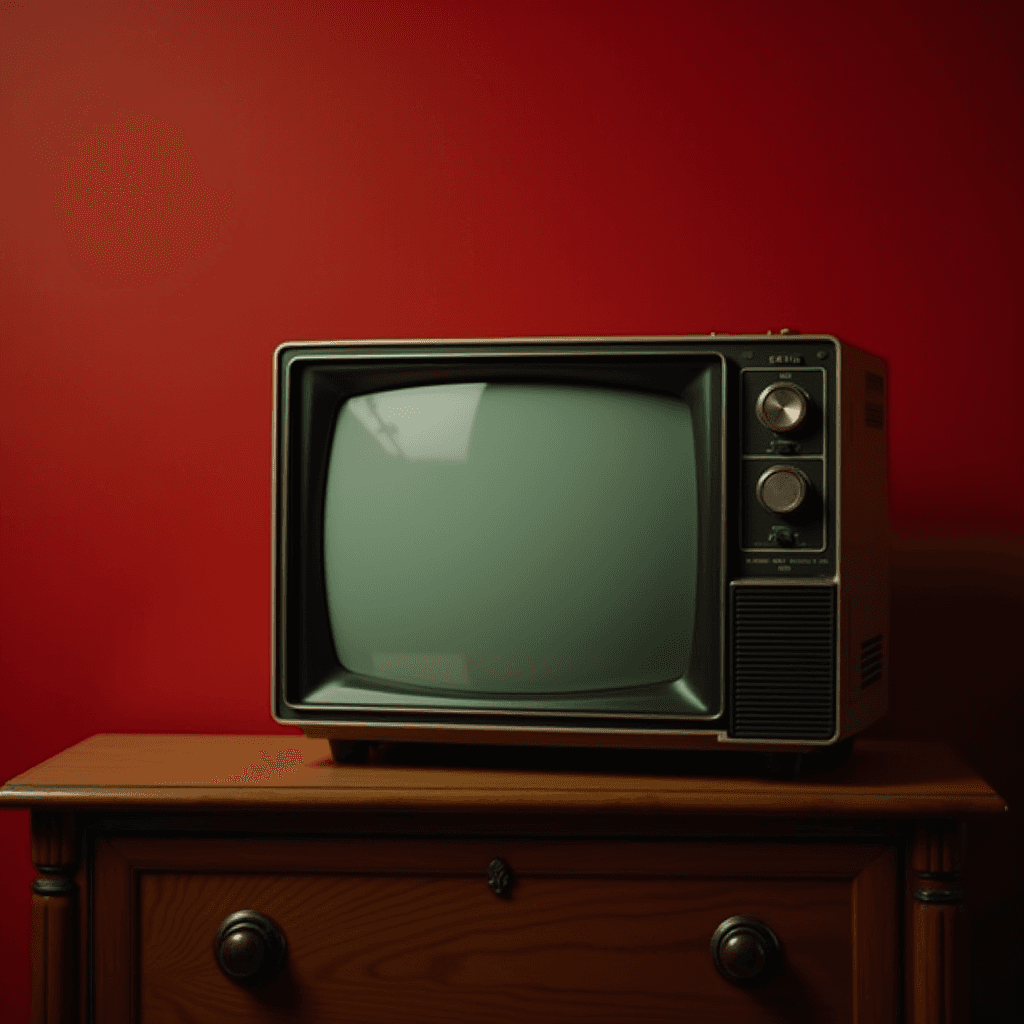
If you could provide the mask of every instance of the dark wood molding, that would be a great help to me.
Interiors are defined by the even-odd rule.
[[[928,820],[917,824],[911,842],[907,875],[907,923],[908,975],[912,982],[908,991],[910,1024],[955,1024],[963,1020],[967,1004],[966,924],[964,918],[964,886],[961,872],[963,855],[962,824],[951,820]]]
[[[899,1019],[899,1003],[897,897],[896,850],[891,847],[881,849],[869,847],[865,851],[870,855],[853,881],[853,957],[854,991],[853,1020],[895,1024]]]
[[[70,1024],[77,1019],[78,936],[79,902],[75,874],[77,866],[76,819],[73,814],[57,811],[33,809],[31,816],[31,840],[32,860],[39,874],[32,886],[32,902],[33,1024]]]

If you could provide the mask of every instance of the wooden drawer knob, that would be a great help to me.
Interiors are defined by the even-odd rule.
[[[722,922],[712,936],[711,951],[714,963],[720,974],[731,983],[739,985],[755,985],[763,982],[771,975],[780,955],[779,940],[768,926],[756,918],[736,915]]]
[[[270,979],[280,969],[286,956],[287,946],[284,935],[275,923],[265,916],[252,910],[243,910],[234,913],[225,918],[218,931],[214,946],[217,963],[223,973],[234,982],[245,985],[258,985]]]

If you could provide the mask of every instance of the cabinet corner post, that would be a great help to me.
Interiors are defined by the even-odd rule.
[[[32,886],[32,1024],[73,1024],[77,1019],[77,962],[78,892],[74,877],[77,865],[76,819],[74,815],[57,811],[33,809],[31,815],[31,838],[32,860],[39,874]]]
[[[963,824],[953,821],[922,821],[916,826],[910,848],[907,874],[907,925],[909,1021],[913,1024],[958,1024],[965,1019],[967,1000],[966,923],[964,919],[964,889],[962,871],[963,845]]]

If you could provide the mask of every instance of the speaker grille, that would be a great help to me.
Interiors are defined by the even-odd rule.
[[[880,680],[883,675],[883,669],[884,641],[883,636],[879,634],[863,642],[861,646],[861,685],[865,687]]]
[[[765,739],[828,739],[835,732],[835,590],[831,587],[778,585],[762,587],[746,586],[732,587],[732,621],[730,734],[736,738]]]

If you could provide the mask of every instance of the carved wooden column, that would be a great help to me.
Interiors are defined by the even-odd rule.
[[[76,961],[78,910],[78,895],[74,875],[76,864],[75,820],[74,815],[34,809],[31,815],[32,860],[40,874],[32,886],[32,1024],[70,1024],[77,1020],[77,966]]]
[[[908,992],[911,1024],[958,1024],[966,1019],[966,930],[963,907],[964,895],[961,874],[962,853],[961,826],[951,821],[928,821],[917,825],[912,845],[908,873]]]

